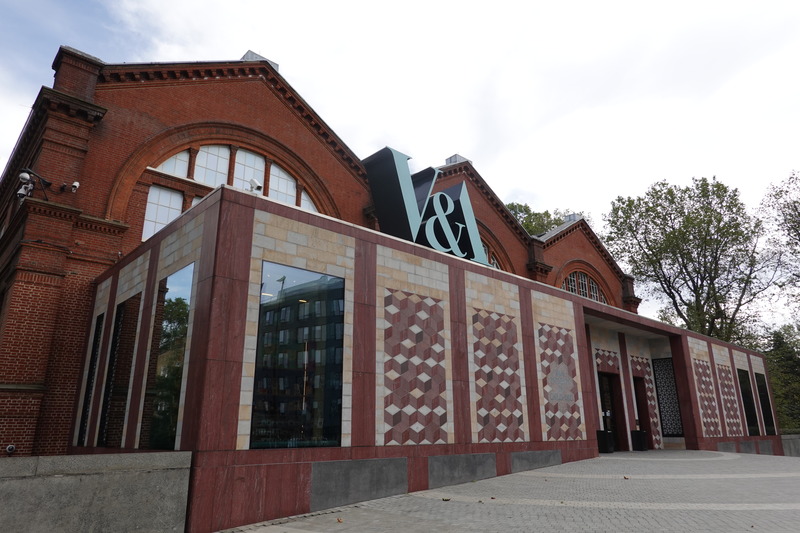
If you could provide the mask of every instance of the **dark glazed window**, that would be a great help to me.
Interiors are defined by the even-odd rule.
[[[139,439],[139,448],[150,449],[173,450],[176,446],[179,407],[182,391],[191,299],[191,293],[194,265],[191,264],[160,281],[157,296],[150,356],[148,365],[146,390]]]
[[[757,436],[760,434],[757,415],[750,379],[749,372],[743,369],[737,369],[737,373],[738,377],[744,406],[749,436]]]
[[[77,445],[82,446],[86,445],[86,438],[89,416],[91,409],[92,394],[95,386],[95,377],[100,349],[105,314],[101,313],[96,317],[92,347],[87,373],[87,378],[84,395]]]
[[[764,374],[755,373],[756,382],[766,433],[768,435],[775,435],[776,431],[774,421],[766,379]]]
[[[97,446],[104,447],[121,447],[129,389],[131,368],[133,361],[141,300],[141,292],[118,305],[116,309],[113,334],[108,362]]]
[[[341,444],[342,381],[343,369],[344,279],[264,261],[263,263],[250,444],[250,448],[270,448],[336,446]]]

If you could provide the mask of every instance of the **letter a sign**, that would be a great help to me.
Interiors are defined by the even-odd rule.
[[[377,218],[382,232],[447,253],[488,265],[488,261],[482,244],[466,186],[463,182],[440,192],[431,193],[440,171],[429,167],[411,176],[408,166],[409,156],[387,147],[363,160],[372,194]]]

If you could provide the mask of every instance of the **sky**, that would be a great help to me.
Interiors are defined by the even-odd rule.
[[[52,62],[60,45],[69,45],[109,63],[239,59],[249,49],[279,64],[281,74],[361,159],[388,145],[412,157],[411,170],[440,165],[455,152],[467,158],[504,202],[525,202],[537,211],[557,209],[586,212],[599,234],[614,197],[641,195],[656,180],[687,186],[693,177],[712,177],[739,189],[746,204],[755,209],[768,187],[800,168],[800,2],[678,1],[669,2],[507,1],[323,1],[89,0],[0,0],[0,168],[4,168],[41,85],[52,86]]]

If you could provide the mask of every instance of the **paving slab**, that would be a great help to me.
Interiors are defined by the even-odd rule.
[[[719,532],[745,531],[794,532],[800,530],[800,458],[705,451],[653,450],[645,452],[617,452],[596,458],[398,496],[378,499],[301,516],[276,520],[228,530],[241,533],[360,532],[368,533],[513,532],[558,530],[596,532],[710,531]]]

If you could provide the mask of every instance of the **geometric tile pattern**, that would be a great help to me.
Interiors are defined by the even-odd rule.
[[[739,405],[731,369],[729,365],[716,364],[718,376],[722,405],[726,423],[727,432],[729,436],[744,436],[743,429],[739,407]]]
[[[662,435],[669,437],[677,437],[684,436],[678,398],[674,375],[674,371],[671,358],[659,358],[652,361],[661,421]]]
[[[539,373],[543,394],[542,418],[543,424],[543,437],[545,441],[583,440],[586,438],[582,421],[582,404],[580,400],[577,367],[577,358],[570,329],[539,323],[538,342],[541,354]]]
[[[644,379],[648,412],[647,415],[649,419],[654,449],[663,449],[662,437],[660,428],[658,406],[652,369],[650,359],[645,357],[631,356],[631,363],[633,376],[642,378]]]
[[[386,289],[384,300],[384,316],[387,326],[384,332],[384,392],[383,403],[385,428],[383,444],[444,444],[448,443],[445,353],[443,332],[445,325],[445,311],[441,300],[415,294],[406,291]]]
[[[595,360],[597,364],[597,371],[611,373],[620,374],[620,368],[619,357],[617,352],[601,349],[595,349]]]
[[[704,437],[721,437],[722,435],[717,405],[716,394],[712,376],[711,366],[709,361],[704,361],[692,358],[699,402]]]
[[[477,442],[505,442],[524,441],[522,388],[519,353],[516,347],[518,336],[514,317],[481,309],[474,308],[472,320],[474,363],[474,397],[478,429]]]

